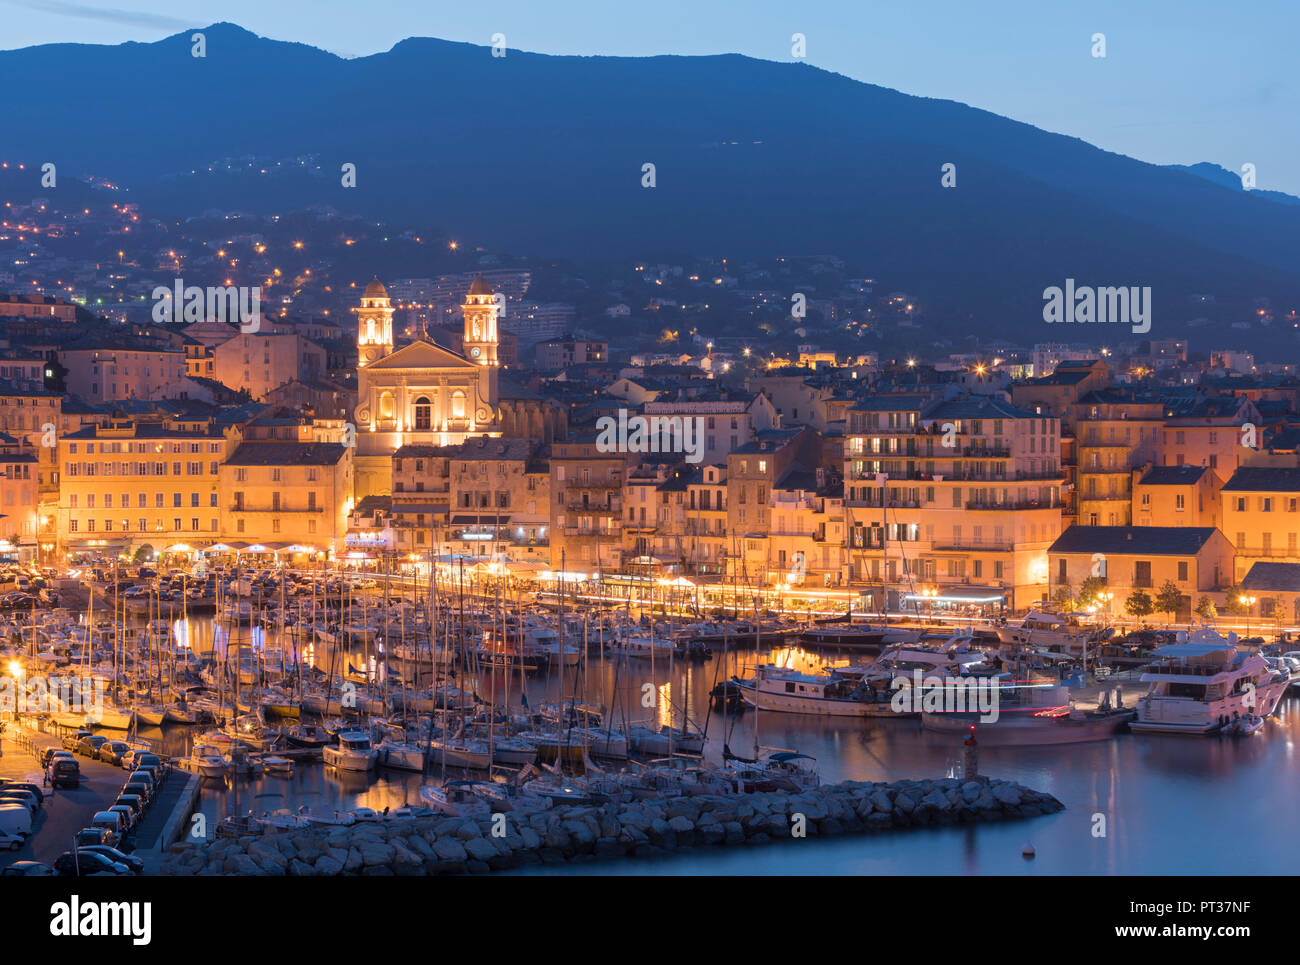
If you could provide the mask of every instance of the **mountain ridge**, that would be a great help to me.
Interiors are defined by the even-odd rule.
[[[820,250],[861,262],[896,288],[925,290],[947,313],[1003,314],[1045,339],[1066,335],[1041,325],[1041,291],[1070,277],[1097,285],[1150,284],[1156,290],[1156,328],[1176,329],[1204,309],[1190,297],[1204,291],[1238,314],[1258,296],[1290,309],[1300,302],[1300,210],[1255,191],[1236,191],[1186,166],[1155,166],[953,100],[922,98],[803,64],[759,60],[746,56],[566,57],[518,51],[493,59],[489,47],[425,37],[404,38],[386,51],[352,59],[298,43],[263,38],[232,24],[213,24],[144,45],[54,45],[0,53],[0,82],[18,83],[35,62],[45,67],[40,92],[13,105],[9,133],[76,167],[132,182],[142,199],[176,213],[221,207],[262,212],[326,203],[346,212],[439,228],[493,248],[561,256],[616,258],[664,248],[734,256]],[[217,158],[245,156],[318,158],[320,171],[265,180],[191,174]],[[344,161],[358,165],[357,189],[341,189],[337,173]],[[194,31],[207,37],[207,58],[189,56]],[[941,187],[941,165],[956,163],[957,187]],[[656,164],[657,187],[641,188],[642,164]]]

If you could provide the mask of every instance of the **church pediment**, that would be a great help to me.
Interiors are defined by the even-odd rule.
[[[417,340],[372,363],[366,370],[424,369],[431,368],[458,369],[478,369],[479,366],[460,355],[427,341]]]

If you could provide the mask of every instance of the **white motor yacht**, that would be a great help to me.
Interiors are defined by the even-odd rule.
[[[1134,733],[1168,733],[1201,735],[1219,732],[1241,732],[1248,728],[1239,721],[1250,716],[1264,718],[1272,714],[1291,681],[1288,671],[1268,663],[1260,653],[1237,650],[1235,633],[1225,639],[1212,629],[1205,628],[1188,635],[1188,640],[1156,649],[1155,658],[1140,678],[1151,687],[1138,703],[1138,718],[1129,726]]]
[[[346,731],[339,733],[337,745],[322,747],[322,755],[325,763],[340,770],[357,771],[367,771],[374,768],[378,757],[378,752],[371,744],[370,734],[358,731]]]

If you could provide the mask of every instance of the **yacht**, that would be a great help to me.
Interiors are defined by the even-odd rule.
[[[473,791],[473,782],[458,781],[439,786],[423,786],[419,794],[424,805],[440,813],[457,817],[484,817],[492,812],[491,805]]]
[[[325,763],[341,770],[356,771],[368,771],[374,768],[378,757],[378,751],[372,747],[370,735],[359,731],[346,731],[339,733],[337,746],[322,747],[322,755]]]
[[[227,766],[224,756],[218,748],[209,744],[196,744],[188,758],[190,768],[200,774],[205,778],[225,779],[227,771]]]
[[[1070,624],[1066,619],[1058,615],[1031,610],[1022,620],[993,628],[1002,644],[1058,652],[1072,656],[1083,656],[1087,647],[1093,636],[1093,632],[1085,628]]]
[[[832,672],[828,674],[810,674],[765,664],[757,668],[753,677],[735,681],[746,704],[764,710],[841,717],[866,717],[893,715],[888,693],[883,688],[878,691],[859,680]]]
[[[1242,718],[1264,717],[1271,715],[1291,682],[1288,670],[1270,665],[1260,653],[1237,650],[1235,633],[1225,638],[1207,627],[1192,634],[1189,640],[1156,649],[1154,660],[1140,678],[1151,687],[1139,701],[1137,719],[1130,726],[1135,733],[1168,733],[1202,735],[1219,732],[1243,732]]]
[[[1023,746],[1072,744],[1108,739],[1121,733],[1137,714],[1133,709],[1125,709],[1119,691],[1104,691],[1095,707],[1085,709],[1072,705],[1068,689],[1050,680],[1013,680],[1009,673],[983,679],[968,676],[965,682],[995,689],[997,717],[990,721],[988,711],[979,709],[977,695],[969,689],[958,702],[956,691],[951,699],[945,693],[939,703],[952,705],[924,710],[921,716],[923,729],[957,735],[974,733],[979,743],[1000,746]],[[986,707],[992,707],[991,696],[986,698]]]

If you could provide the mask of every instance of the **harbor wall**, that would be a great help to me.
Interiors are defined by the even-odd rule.
[[[404,817],[337,827],[320,826],[173,845],[159,872],[172,875],[427,875],[483,873],[526,865],[662,856],[689,849],[763,844],[785,839],[893,832],[906,829],[1024,819],[1064,810],[1056,798],[1011,782],[984,778],[971,780],[945,779],[886,783],[846,782],[799,793],[781,792],[681,797],[592,806],[561,806],[526,815],[505,814],[478,818]]]

